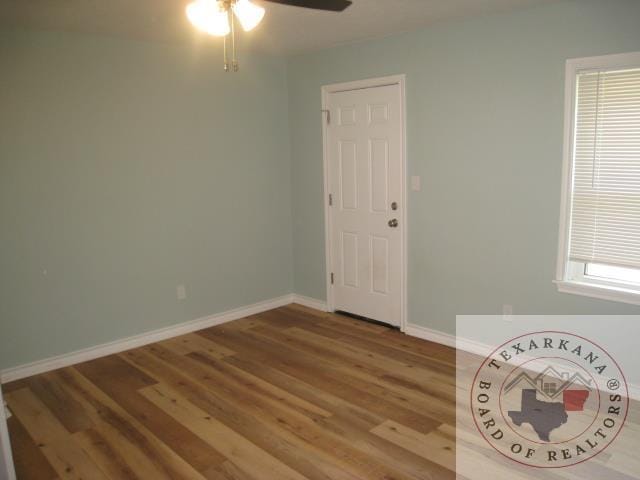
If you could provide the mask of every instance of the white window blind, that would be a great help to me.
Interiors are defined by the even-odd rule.
[[[573,162],[573,181],[571,193],[571,218],[569,256],[571,260],[606,264],[625,267],[640,268],[640,68],[628,70],[591,71],[578,74]]]

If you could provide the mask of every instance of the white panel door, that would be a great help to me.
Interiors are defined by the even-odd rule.
[[[333,308],[398,326],[400,325],[402,294],[403,198],[402,165],[403,131],[401,87],[397,84],[393,85],[329,93],[327,99],[330,120],[327,129],[328,184],[331,201],[329,217],[330,227],[330,254],[333,277]]]

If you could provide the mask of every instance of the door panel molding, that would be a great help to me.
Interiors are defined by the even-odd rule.
[[[323,178],[324,190],[323,203],[325,230],[325,259],[327,306],[329,311],[335,311],[335,300],[331,274],[333,262],[332,254],[332,208],[341,208],[342,197],[339,204],[334,201],[331,207],[330,202],[329,154],[328,135],[328,122],[349,123],[353,118],[346,112],[340,112],[339,118],[330,118],[329,109],[329,96],[334,93],[388,86],[398,86],[400,91],[401,152],[401,197],[402,207],[399,219],[401,223],[401,250],[400,254],[401,286],[400,330],[404,332],[408,321],[407,295],[408,275],[408,201],[407,178],[406,129],[406,74],[395,75],[327,85],[321,87],[322,108],[323,162]],[[387,117],[387,109],[380,105],[369,105],[368,110],[369,123],[385,122]],[[378,289],[381,284],[377,283]]]

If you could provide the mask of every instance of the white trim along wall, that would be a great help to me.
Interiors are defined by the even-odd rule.
[[[296,294],[290,294],[202,318],[107,343],[4,370],[0,374],[0,383],[6,383],[23,378],[127,350],[225,323],[293,303],[298,304],[321,311],[330,311],[327,302],[320,300]],[[403,332],[407,335],[447,346],[478,355],[486,356],[494,349],[490,346],[471,340],[458,337],[454,335],[418,325],[407,323]],[[629,385],[630,397],[640,401],[640,385]]]
[[[326,311],[326,302],[292,294],[290,294],[190,321],[129,337],[30,363],[6,369],[0,372],[0,383],[6,383],[27,377],[127,350],[210,327],[280,307],[292,303],[298,303],[319,310]]]
[[[8,430],[6,420],[7,411],[6,411],[3,399],[1,386],[0,389],[0,479],[15,480],[16,476],[12,455]]]

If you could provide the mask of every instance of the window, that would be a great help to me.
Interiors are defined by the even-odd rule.
[[[640,52],[627,54],[568,60],[566,72],[565,156],[558,269],[556,282],[560,291],[631,303],[640,304]]]

